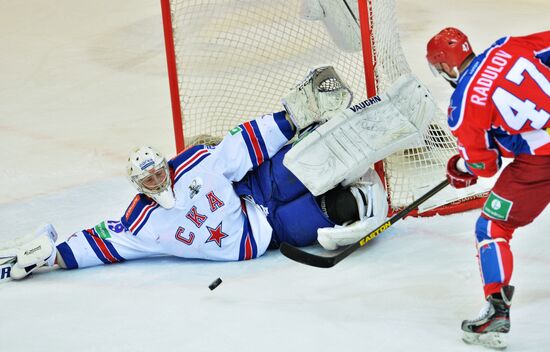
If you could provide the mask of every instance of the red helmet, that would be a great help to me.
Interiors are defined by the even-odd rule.
[[[435,65],[445,63],[452,68],[455,67],[459,68],[466,58],[473,54],[471,46],[466,35],[456,28],[449,27],[442,30],[437,34],[431,38],[427,45],[427,60],[431,65]]]

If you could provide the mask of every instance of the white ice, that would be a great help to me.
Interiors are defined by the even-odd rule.
[[[291,351],[480,351],[484,349],[465,345],[458,339],[461,319],[475,317],[483,301],[475,254],[473,228],[478,211],[463,214],[423,219],[406,219],[332,269],[317,269],[294,263],[275,251],[251,262],[223,263],[160,258],[81,270],[43,272],[21,282],[7,282],[0,287],[0,351]],[[121,216],[133,193],[123,174],[127,151],[136,144],[151,144],[171,155],[174,150],[159,1],[138,0],[127,1],[31,0],[0,2],[0,241],[32,231],[39,223],[53,222],[63,239],[79,229],[95,225],[101,218]],[[431,87],[443,109],[451,90],[445,83],[432,77],[424,61],[425,41],[445,25],[459,26],[469,34],[474,48],[482,49],[503,35],[521,35],[548,29],[549,0],[497,1],[406,0],[398,3],[402,42],[413,70]],[[512,245],[515,255],[513,323],[509,351],[550,351],[550,261],[548,257],[550,214],[547,209],[536,222],[517,231]],[[212,292],[207,286],[219,276],[224,282]]]

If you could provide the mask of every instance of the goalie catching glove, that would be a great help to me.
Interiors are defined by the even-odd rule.
[[[300,131],[314,123],[322,123],[330,119],[337,112],[350,106],[353,96],[351,91],[336,73],[333,67],[329,66],[322,66],[311,70],[304,80],[300,83],[282,99],[282,103],[290,118],[297,130]]]

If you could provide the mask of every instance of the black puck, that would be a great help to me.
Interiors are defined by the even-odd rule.
[[[216,288],[222,283],[222,279],[220,278],[218,278],[212,282],[209,286],[210,291],[211,290],[214,290]]]

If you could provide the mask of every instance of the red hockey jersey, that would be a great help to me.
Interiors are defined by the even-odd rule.
[[[458,139],[460,153],[470,171],[479,176],[489,177],[497,172],[501,163],[501,156],[512,157],[519,154],[550,155],[550,31],[522,37],[505,37],[498,40],[483,53],[475,58],[461,75],[454,93],[451,98],[448,114],[448,122],[452,132]]]

